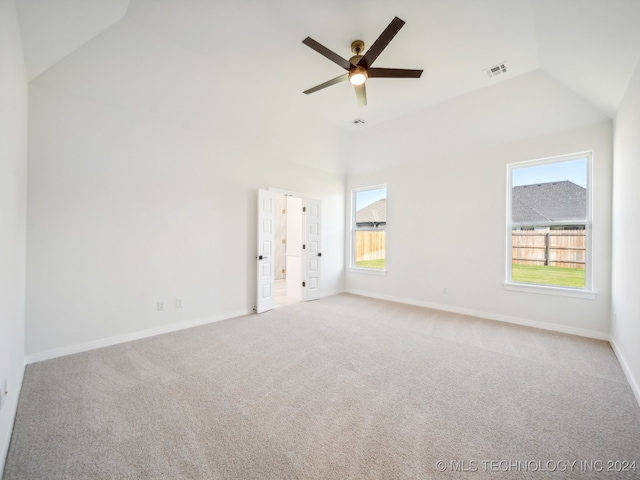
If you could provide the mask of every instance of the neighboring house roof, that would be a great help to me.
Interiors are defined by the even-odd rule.
[[[356,224],[361,226],[365,224],[386,224],[386,199],[381,199],[357,211],[356,212]]]
[[[569,181],[561,181],[512,187],[512,220],[516,223],[555,221],[571,221],[582,220],[586,218],[586,189]]]

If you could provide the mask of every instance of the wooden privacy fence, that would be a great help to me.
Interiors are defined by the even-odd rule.
[[[385,257],[385,231],[357,231],[356,234],[355,250],[356,256],[356,262],[368,260],[373,260],[380,259]]]
[[[513,264],[544,265],[585,269],[586,247],[585,230],[512,230],[512,260]]]

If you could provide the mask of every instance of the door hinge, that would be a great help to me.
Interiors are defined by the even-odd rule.
[[[306,249],[306,244],[303,244],[302,247],[302,249]]]
[[[306,282],[303,281],[302,284],[303,287],[306,287]]]
[[[306,205],[305,208],[304,206],[302,211],[305,212],[306,212]]]

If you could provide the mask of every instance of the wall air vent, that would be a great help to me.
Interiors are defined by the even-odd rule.
[[[355,119],[352,123],[355,125],[362,125],[366,124],[366,121],[364,119],[358,118],[359,119]]]
[[[497,65],[496,65],[484,70],[490,79],[491,78],[503,74],[507,72],[507,64],[503,62]]]

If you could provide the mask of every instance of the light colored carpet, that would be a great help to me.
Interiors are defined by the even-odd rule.
[[[267,312],[34,364],[27,368],[3,479],[399,479],[462,478],[640,478],[640,472],[605,472],[610,462],[634,462],[640,468],[640,409],[608,343],[344,294],[314,302],[299,303]]]

